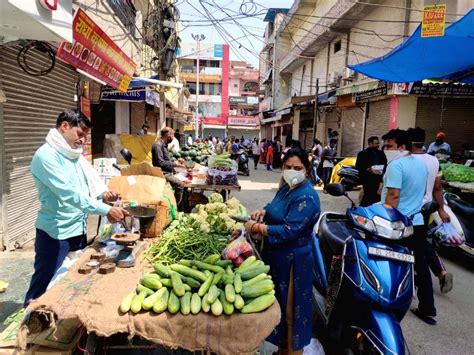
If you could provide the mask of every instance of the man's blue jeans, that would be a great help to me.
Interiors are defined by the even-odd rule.
[[[25,299],[24,306],[28,306],[29,302],[41,296],[46,290],[48,285],[70,251],[74,251],[85,248],[87,242],[86,235],[82,235],[73,237],[63,240],[54,239],[42,230],[36,228],[34,272]]]

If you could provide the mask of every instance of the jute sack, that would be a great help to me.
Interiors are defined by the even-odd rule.
[[[137,335],[161,345],[174,349],[181,348],[192,351],[205,350],[221,354],[242,354],[254,352],[280,321],[280,309],[277,303],[264,312],[252,314],[236,314],[218,317],[203,313],[185,316],[180,314],[172,315],[166,312],[159,315],[147,311],[137,314],[121,314],[118,308],[122,300],[127,294],[135,289],[142,275],[150,270],[149,262],[138,259],[134,268],[117,268],[115,272],[107,275],[101,275],[96,272],[86,275],[78,274],[78,268],[87,261],[95,250],[91,248],[86,251],[77,263],[73,265],[66,276],[42,296],[30,304],[29,310],[45,318],[50,327],[54,327],[58,319],[77,319],[84,325],[88,332],[94,332],[100,336],[107,337],[117,333],[128,333],[130,337]],[[18,335],[18,344],[22,349],[26,348],[27,331],[33,331],[30,324],[23,324]]]

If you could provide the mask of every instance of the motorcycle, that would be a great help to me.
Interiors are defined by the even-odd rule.
[[[354,189],[356,186],[360,185],[359,178],[359,174],[358,170],[351,166],[343,165],[341,169],[337,172],[337,174],[341,179],[340,183],[345,187],[346,191],[350,191]]]
[[[466,261],[469,266],[474,266],[474,205],[462,200],[458,195],[451,193],[445,193],[444,197],[446,205],[445,208],[446,212],[450,215],[452,224],[463,234],[465,241],[462,245],[455,246],[451,246],[441,243],[435,243],[439,250],[455,257],[456,259]]]
[[[247,152],[243,149],[240,149],[236,152],[231,154],[231,159],[235,159],[238,164],[238,172],[241,172],[245,174],[243,175],[249,176],[249,157]]]
[[[339,184],[327,184],[326,189],[331,196],[345,196],[351,201],[352,207],[344,214],[326,212],[321,215],[314,229],[313,246],[313,253],[315,260],[313,271],[313,301],[315,305],[317,323],[322,324],[322,333],[330,343],[342,348],[338,352],[361,354],[406,354],[408,350],[400,324],[411,304],[414,287],[414,257],[410,251],[399,242],[413,234],[413,226],[410,218],[403,215],[397,210],[378,203],[368,207],[356,207],[353,201],[349,198],[343,185]],[[422,207],[423,215],[429,215],[438,208],[434,202]]]

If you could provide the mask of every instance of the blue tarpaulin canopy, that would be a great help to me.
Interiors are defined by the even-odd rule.
[[[421,38],[421,24],[411,36],[400,45],[384,56],[356,65],[349,66],[350,68],[367,76],[388,82],[395,82],[399,83],[420,81],[426,79],[445,79],[456,82],[474,84],[474,10],[471,10],[461,19],[446,28],[444,37]]]

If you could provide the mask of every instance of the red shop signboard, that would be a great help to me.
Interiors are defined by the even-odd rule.
[[[73,43],[63,41],[60,46],[56,55],[57,58],[79,69],[104,82],[108,85],[123,92],[126,91],[132,78],[136,65],[99,27],[83,10],[78,9],[75,14],[73,21]]]

